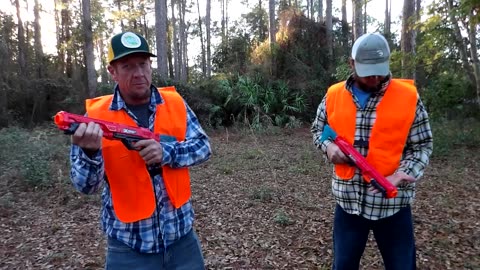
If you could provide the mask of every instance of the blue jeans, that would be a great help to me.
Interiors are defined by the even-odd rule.
[[[168,247],[166,252],[154,253],[140,253],[132,249],[119,241],[109,237],[108,240],[108,248],[105,269],[108,270],[190,270],[201,270],[205,269],[203,255],[197,235],[192,229],[189,233]]]
[[[347,214],[337,203],[335,211],[333,236],[334,248],[334,255],[333,270],[358,270],[360,261],[365,248],[370,230],[372,230],[376,241],[384,262],[385,269],[390,270],[411,270],[416,269],[415,244],[413,226],[412,214],[410,206],[402,209],[397,213],[390,217],[378,220],[369,220],[357,215]]]

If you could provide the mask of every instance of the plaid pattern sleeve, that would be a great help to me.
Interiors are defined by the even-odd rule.
[[[424,170],[429,162],[429,158],[433,151],[433,141],[432,132],[428,118],[428,114],[420,98],[418,98],[416,113],[416,116],[412,125],[401,162],[400,166],[397,171],[404,172],[414,177],[418,180],[423,174]]]
[[[328,156],[327,158],[326,151],[327,147],[332,141],[328,139],[322,141],[321,138],[324,126],[328,124],[327,122],[326,105],[326,96],[325,96],[318,107],[316,116],[311,128],[311,131],[313,135],[313,142],[315,146],[323,151],[325,160],[328,161]]]
[[[210,145],[207,137],[194,113],[186,103],[185,103],[187,110],[187,131],[185,141],[181,142],[162,142],[163,150],[163,156],[162,165],[168,165],[174,168],[186,167],[196,165],[208,159],[211,153]]]
[[[194,212],[190,201],[179,208],[174,208],[168,197],[161,175],[157,175],[152,178],[157,207],[151,217],[133,223],[123,223],[115,216],[111,193],[108,184],[104,185],[102,196],[102,204],[101,219],[102,227],[106,235],[124,243],[138,252],[147,253],[157,253],[164,252],[167,247],[192,230],[194,216]],[[178,147],[173,155],[173,150],[168,150],[177,164],[189,166],[208,160],[211,152],[208,138],[205,134],[192,111],[187,109],[187,127],[186,142],[184,147]],[[91,193],[98,189],[104,177],[103,168],[103,160],[100,153],[89,159],[86,155],[78,154],[80,149],[72,145],[71,157],[72,165],[71,172],[72,180],[77,188],[85,193]],[[118,92],[118,85],[115,90],[110,110],[125,110],[138,123],[137,119],[133,113],[129,111]],[[154,112],[157,105],[163,102],[156,88],[152,86],[152,92],[150,110]],[[149,118],[149,129],[153,130],[155,112]]]
[[[80,147],[76,145],[72,145],[70,153],[70,161],[71,165],[70,178],[75,188],[79,191],[85,194],[91,194],[97,191],[102,185],[104,177],[104,167],[102,155],[101,150],[97,151],[94,155],[90,157],[86,155]]]
[[[373,194],[368,192],[369,185],[365,183],[358,169],[353,178],[349,181],[345,181],[340,179],[334,175],[332,181],[332,192],[336,201],[347,213],[359,215],[371,220],[376,220],[390,216],[398,212],[402,208],[412,203],[415,193],[415,183],[407,184],[398,187],[399,192],[396,198],[390,199],[384,199],[381,193]],[[400,166],[397,171],[403,171],[417,178],[421,176],[425,168],[429,161],[429,157],[432,151],[432,135],[427,113],[420,99],[418,99],[415,118],[409,133]],[[372,95],[363,109],[361,109],[355,96],[353,96],[354,102],[357,106],[355,140],[368,140],[372,128],[376,118],[376,107],[382,98],[389,83],[389,80],[382,86],[382,90],[377,93]],[[322,145],[318,140],[321,136],[321,132],[324,126],[327,122],[326,108],[322,101],[312,128],[315,144],[323,149]],[[353,84],[353,76],[346,81],[346,89],[351,92],[351,88]],[[368,149],[362,146],[356,146],[356,148],[362,155],[366,156]]]

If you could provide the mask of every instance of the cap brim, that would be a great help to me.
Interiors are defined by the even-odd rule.
[[[390,73],[389,66],[389,61],[384,62],[376,64],[364,64],[356,62],[355,63],[355,69],[356,73],[359,77],[378,76],[386,76]]]
[[[110,63],[114,61],[124,57],[128,55],[135,54],[143,54],[147,55],[151,57],[157,57],[157,56],[151,53],[143,51],[144,50],[139,50],[137,51],[129,51],[122,54],[117,55],[117,56],[110,61]]]

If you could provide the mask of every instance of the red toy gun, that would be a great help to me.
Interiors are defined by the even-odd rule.
[[[103,137],[110,140],[121,140],[124,145],[130,150],[135,150],[132,143],[146,139],[153,139],[159,142],[160,140],[160,135],[152,132],[149,129],[140,127],[136,127],[115,123],[91,118],[80,115],[70,113],[63,111],[59,111],[54,117],[54,122],[60,130],[64,130],[65,134],[73,134],[80,124],[81,123],[85,123],[94,122],[100,125],[100,126],[103,131]]]
[[[337,135],[336,133],[330,126],[326,125],[323,131],[321,140],[332,139],[334,142],[340,149],[352,162],[355,166],[359,168],[363,176],[364,180],[368,183],[373,185],[377,189],[381,191],[385,198],[393,198],[397,196],[398,191],[396,187],[381,174],[372,166],[368,163],[364,156],[357,151],[347,140],[342,137]]]

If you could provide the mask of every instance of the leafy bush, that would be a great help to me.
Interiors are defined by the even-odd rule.
[[[437,76],[436,80],[432,81],[428,87],[423,91],[423,99],[430,113],[433,118],[445,117],[450,118],[459,114],[464,109],[463,106],[469,87],[469,83],[460,75],[453,73],[442,73]]]
[[[48,187],[53,185],[58,178],[63,179],[62,173],[68,164],[68,138],[52,126],[47,127],[43,126],[33,130],[22,129],[17,127],[6,128],[0,130],[0,160],[2,160],[0,167],[1,174],[0,179],[10,186],[18,185],[37,188]],[[12,182],[18,177],[20,182]]]
[[[448,120],[446,119],[435,119],[431,121],[434,143],[434,149],[433,156],[447,156],[456,148],[462,147],[471,148],[480,147],[480,121],[473,118],[465,118],[463,119]]]
[[[298,116],[302,114],[305,110],[305,99],[302,93],[290,89],[284,81],[276,81],[270,82],[266,80],[261,76],[257,74],[257,76],[250,77],[246,76],[226,77],[217,77],[208,89],[204,89],[207,95],[210,95],[212,102],[210,109],[209,121],[212,126],[229,126],[237,122],[250,125],[257,129],[263,126],[276,126],[287,127],[298,126]]]

